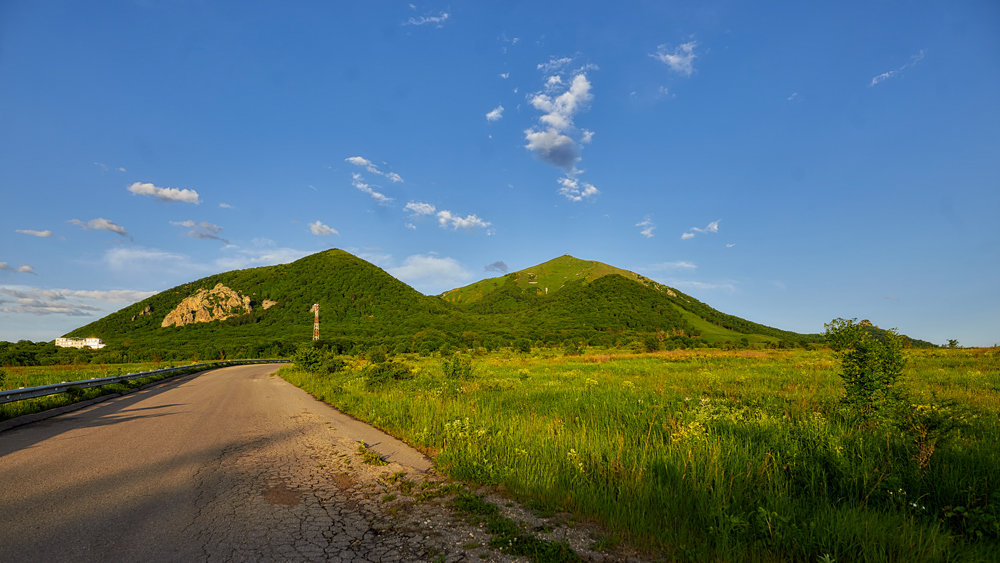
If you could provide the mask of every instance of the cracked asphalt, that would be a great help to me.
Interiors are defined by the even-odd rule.
[[[0,432],[0,561],[483,561],[517,560],[488,547],[489,538],[482,526],[460,520],[442,501],[416,501],[418,491],[433,491],[440,483],[428,458],[391,437],[340,413],[273,375],[277,365],[251,365],[226,368],[183,377],[58,416]],[[358,449],[360,439],[390,463],[381,467],[363,464]]]

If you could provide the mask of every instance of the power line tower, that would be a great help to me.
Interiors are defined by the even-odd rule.
[[[313,340],[315,341],[319,339],[319,304],[315,303],[310,310],[315,313],[313,329]]]

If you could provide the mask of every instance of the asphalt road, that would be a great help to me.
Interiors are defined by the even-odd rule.
[[[408,537],[395,538],[375,526],[378,515],[365,509],[350,492],[350,480],[330,468],[346,461],[345,448],[361,439],[404,471],[424,471],[431,466],[425,457],[400,442],[325,405],[274,375],[277,365],[252,365],[226,368],[189,376],[0,434],[0,561],[311,560],[366,561],[407,560],[419,553]]]

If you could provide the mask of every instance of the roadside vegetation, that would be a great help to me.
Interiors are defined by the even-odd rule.
[[[1000,554],[1000,368],[1000,353],[995,349],[905,349],[899,336],[840,318],[826,328],[833,350],[685,350],[638,352],[579,346],[529,351],[471,349],[459,354],[393,354],[384,349],[347,356],[329,348],[306,346],[296,354],[296,366],[281,368],[280,376],[346,412],[402,438],[433,456],[441,469],[454,478],[500,488],[530,503],[600,521],[614,537],[663,558],[689,560],[822,560],[829,561],[996,560]]]

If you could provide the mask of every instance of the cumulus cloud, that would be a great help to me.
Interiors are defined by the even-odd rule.
[[[190,220],[177,222],[171,220],[170,225],[191,229],[187,232],[187,236],[198,239],[205,240],[217,240],[229,245],[229,241],[219,236],[224,227],[203,221],[197,222]]]
[[[542,160],[552,165],[565,170],[572,170],[578,159],[578,151],[575,143],[572,138],[553,129],[538,131],[529,128],[525,133],[528,143],[525,147],[533,152]]]
[[[156,293],[149,291],[125,290],[95,291],[91,290],[45,289],[16,286],[0,286],[0,312],[17,314],[83,316],[90,316],[104,309],[90,303],[97,302],[101,303],[130,304],[144,299]]]
[[[489,227],[491,223],[480,218],[474,214],[469,214],[464,217],[454,214],[450,211],[446,210],[439,210],[436,215],[440,226],[444,228],[450,227],[456,230],[460,228],[472,231],[477,228],[481,228],[485,229]]]
[[[385,177],[394,183],[403,182],[402,177],[397,173],[389,171],[384,171],[377,167],[372,161],[360,156],[353,156],[345,159],[345,161],[357,166],[365,168],[368,172]]]
[[[651,53],[650,56],[665,64],[673,71],[686,76],[690,76],[694,72],[693,62],[696,57],[694,50],[698,42],[692,41],[680,45],[672,50],[665,44],[659,45],[655,53]]]
[[[600,191],[593,185],[569,176],[558,179],[560,186],[559,193],[571,201],[578,202],[597,195]]]
[[[421,202],[414,202],[406,203],[405,210],[417,215],[430,215],[435,214],[436,208],[433,204]]]
[[[906,70],[913,67],[921,61],[924,57],[924,51],[922,50],[917,54],[912,56],[909,62],[895,69],[884,72],[872,78],[869,84],[870,88],[884,81],[894,77]]]
[[[686,240],[696,237],[696,233],[719,233],[719,224],[720,220],[711,221],[705,228],[693,227],[689,231],[682,234],[681,239]]]
[[[498,106],[486,114],[486,119],[491,122],[497,121],[501,119],[503,115],[504,108],[502,105],[498,105]]]
[[[168,202],[179,202],[195,204],[200,204],[198,191],[190,189],[164,188],[155,186],[151,183],[146,183],[136,182],[127,187],[128,191],[136,195],[144,195],[153,197],[161,201]]]
[[[403,25],[420,26],[431,24],[439,28],[443,26],[450,17],[450,14],[446,12],[442,12],[436,16],[429,16],[411,17],[403,23]]]
[[[103,230],[115,233],[126,238],[130,236],[124,227],[104,218],[96,218],[86,222],[76,219],[69,220],[70,223],[81,227],[87,230]]]
[[[507,265],[504,261],[497,261],[492,263],[485,266],[483,271],[489,272],[493,272],[506,273],[509,269]]]
[[[315,235],[320,236],[339,235],[337,230],[329,226],[324,224],[319,220],[309,224],[310,231]]]
[[[471,278],[471,273],[467,271],[453,258],[441,257],[431,254],[420,254],[407,257],[401,266],[386,269],[389,274],[419,290],[428,294],[436,294],[463,284]]]
[[[357,173],[352,173],[352,185],[359,190],[366,193],[381,205],[385,205],[392,201],[393,199],[376,190],[370,185],[364,181],[361,175]]]
[[[546,93],[537,93],[530,100],[531,105],[544,113],[539,121],[558,131],[567,130],[572,124],[572,117],[594,98],[591,92],[591,85],[584,73],[574,76],[568,88],[558,96],[552,96]],[[554,88],[562,85],[562,80],[556,80],[553,84],[551,76],[546,86]]]
[[[28,235],[44,238],[49,238],[53,234],[51,230],[46,230],[38,231],[40,230],[22,229],[16,229],[15,232]]]
[[[653,238],[654,236],[655,225],[651,219],[651,218],[647,216],[640,222],[634,226],[641,227],[640,235],[646,238]]]

